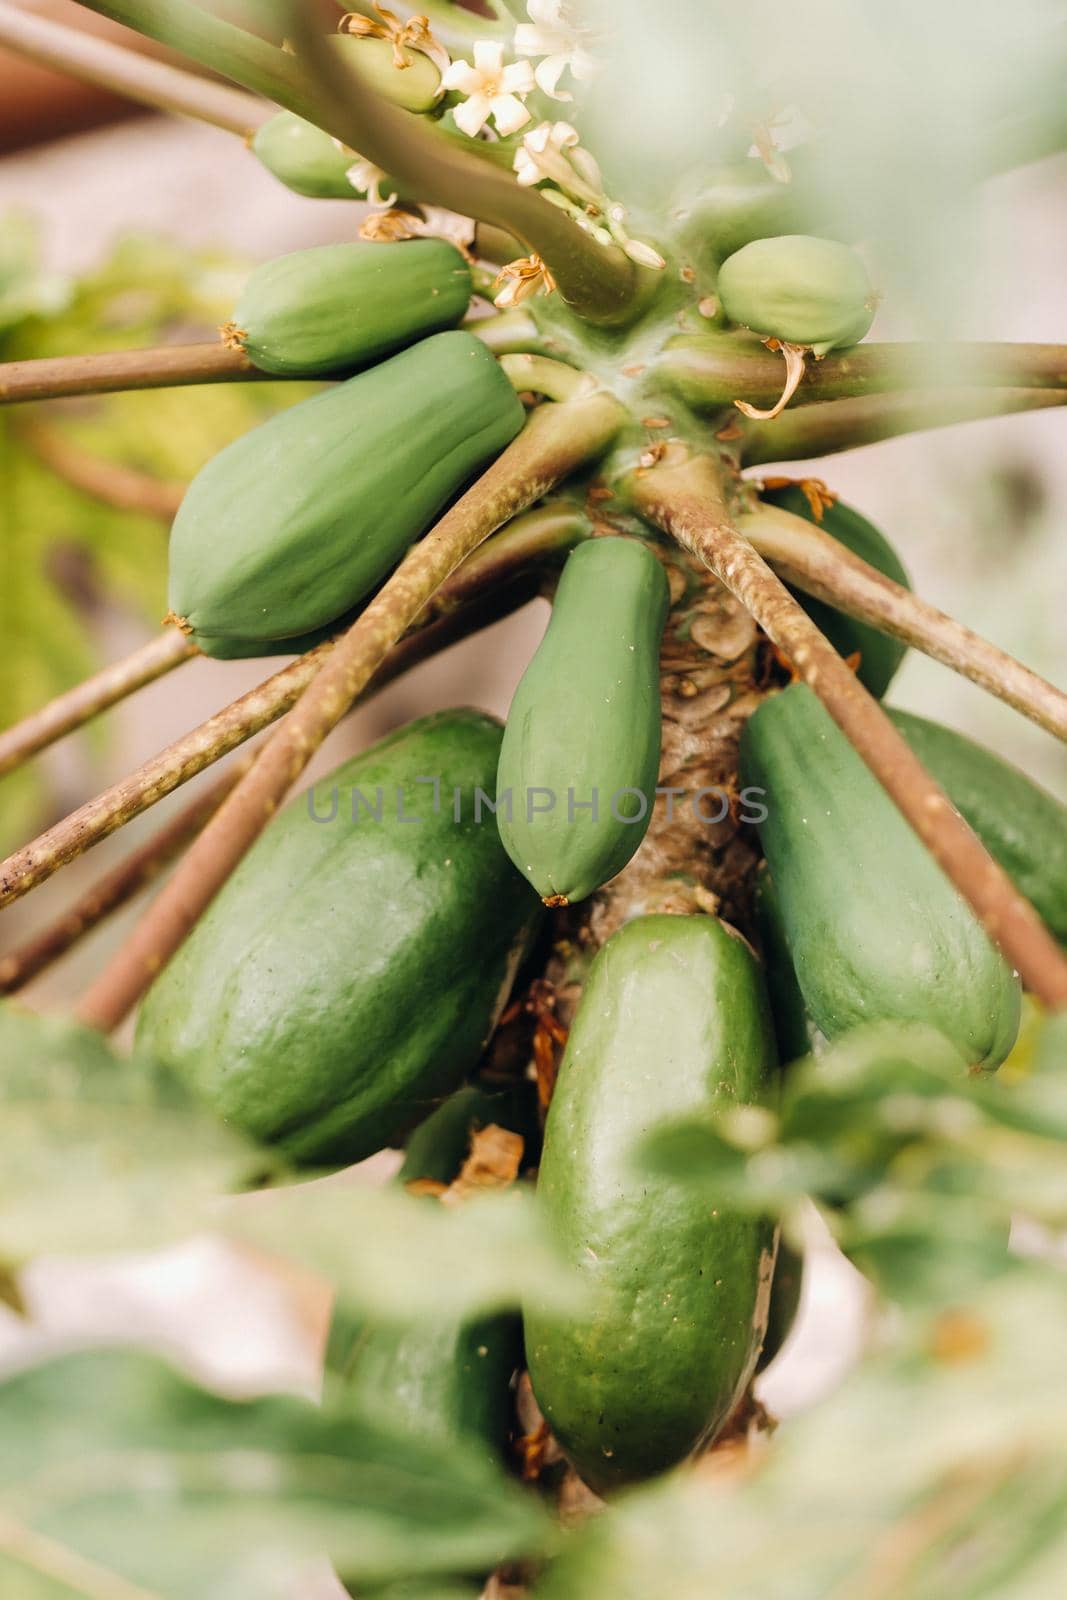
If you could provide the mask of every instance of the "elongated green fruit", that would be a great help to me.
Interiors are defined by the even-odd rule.
[[[792,591],[802,607],[843,657],[859,654],[858,678],[875,698],[882,698],[908,651],[905,643],[884,634],[872,626],[852,618],[832,606],[799,591]],[[876,526],[855,509],[837,501],[824,509],[821,522],[816,523],[809,503],[799,487],[794,486],[762,492],[762,500],[815,524],[879,572],[910,590],[911,581],[895,550]]]
[[[888,713],[915,753],[941,785],[983,843],[1061,942],[1067,943],[1067,807],[1016,768],[969,738],[931,720],[891,708]]]
[[[722,308],[731,321],[787,343],[810,347],[816,355],[861,341],[873,322],[876,298],[862,260],[849,246],[830,239],[794,234],[760,239],[744,246],[723,262],[716,287]]]
[[[607,537],[587,541],[570,554],[559,583],[547,632],[516,691],[508,717],[497,782],[498,826],[510,858],[549,904],[583,900],[624,867],[641,843],[651,817],[660,757],[659,649],[669,606],[669,589],[662,565],[648,547],[629,538]]]
[[[314,376],[349,371],[463,320],[472,294],[471,272],[459,252],[446,241],[425,239],[396,244],[362,242],[327,245],[285,255],[255,267],[236,306],[227,336],[262,370],[278,374]]]
[[[497,1313],[469,1321],[439,1316],[402,1327],[369,1324],[353,1329],[343,1367],[349,1394],[361,1412],[378,1414],[389,1423],[448,1443],[462,1439],[479,1446],[492,1457],[499,1457],[507,1439],[512,1417],[510,1382],[522,1356],[521,1320],[513,1313]],[[468,1085],[451,1096],[417,1130],[409,1142],[398,1182],[426,1179],[449,1184],[459,1175],[476,1131],[492,1122],[510,1128],[517,1121],[536,1128],[536,1099],[507,1092],[492,1094]]]
[[[381,94],[393,104],[413,113],[425,113],[433,109],[441,97],[441,72],[425,52],[412,48],[405,51],[407,65],[402,68],[395,64],[393,43],[384,39],[344,33],[329,37],[329,44],[343,62],[358,72],[373,92]]]
[[[169,605],[195,640],[272,641],[308,634],[345,614],[383,577],[453,495],[516,436],[524,420],[523,408],[506,377],[479,339],[459,330],[436,334],[378,366],[277,415],[219,452],[193,480],[175,519],[171,535]]]
[[[797,684],[765,701],[747,723],[741,742],[741,783],[762,790],[767,816],[760,829],[800,987],[811,1019],[829,1039],[865,1022],[894,1020],[925,1023],[941,1031],[973,1066],[995,1068],[1005,1059],[1017,1034],[1020,1010],[1020,986],[970,911],[808,686]]]
[[[288,805],[262,835],[145,998],[139,1021],[138,1046],[173,1067],[225,1117],[261,1141],[281,1144],[296,1160],[346,1162],[368,1156],[423,1116],[473,1068],[500,1010],[540,907],[502,850],[490,816],[476,817],[477,790],[489,795],[502,736],[498,722],[473,711],[454,711],[415,721],[352,760]]]
[[[773,1028],[758,965],[748,946],[713,917],[651,915],[630,921],[600,950],[589,973],[550,1108],[537,1192],[538,1202],[564,1253],[586,1280],[591,1304],[578,1322],[555,1320],[532,1303],[524,1308],[527,1360],[536,1397],[553,1431],[585,1480],[599,1492],[668,1469],[715,1434],[726,1420],[751,1376],[764,1334],[774,1250],[770,1224],[716,1209],[638,1167],[634,1150],[654,1123],[710,1108],[765,1101],[772,1091],[775,1063]]]
[[[294,192],[310,198],[336,198],[357,200],[363,197],[347,175],[357,159],[352,154],[341,149],[335,140],[322,129],[289,111],[279,111],[258,129],[251,142],[252,149],[267,170]]]

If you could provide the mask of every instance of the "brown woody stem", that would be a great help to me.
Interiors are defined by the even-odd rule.
[[[250,137],[272,112],[272,106],[238,89],[216,83],[95,36],[7,5],[0,7],[0,45],[42,65],[159,110],[188,116],[244,137]]]
[[[41,358],[0,364],[0,405],[71,396],[205,384],[237,380],[279,381],[273,375],[258,371],[246,355],[219,342],[121,351],[69,357]]]
[[[827,455],[920,431],[998,416],[1067,405],[1067,390],[1009,387],[994,389],[957,389],[870,395],[849,399],[821,402],[791,409],[771,424],[747,423],[740,456],[745,466],[802,460]]]
[[[185,484],[158,479],[149,474],[100,457],[69,440],[61,430],[45,423],[35,421],[20,424],[18,434],[41,462],[76,490],[118,510],[146,515],[168,524],[174,519],[185,491]]]
[[[332,644],[326,643],[293,662],[163,750],[131,774],[98,795],[0,864],[0,909],[37,887],[59,870],[285,714],[293,706]],[[412,666],[470,632],[488,625],[529,599],[533,590],[512,587],[482,604],[445,615],[403,641],[383,665],[370,689],[374,693]]]
[[[801,677],[812,687],[851,743],[1036,997],[1054,1009],[1067,1006],[1067,960],[1032,908],[989,855],[882,711],[751,544],[730,524],[716,467],[704,456],[677,466],[661,466],[633,479],[633,498],[640,512],[700,558],[749,611],[766,633],[789,657]]]
[[[122,1020],[182,941],[271,817],[320,744],[353,703],[393,647],[454,570],[494,530],[545,494],[553,485],[605,449],[625,421],[625,412],[604,392],[562,405],[547,405],[535,412],[518,438],[408,555],[353,625],[335,643],[292,713],[195,843],[124,946],[76,1008],[79,1020],[107,1031]]]
[[[0,776],[12,771],[24,761],[147,684],[156,680],[199,653],[198,648],[175,629],[167,629],[120,661],[109,666],[49,703],[39,711],[0,733]]]
[[[1067,345],[1026,343],[953,343],[897,342],[881,344],[861,344],[807,363],[793,405],[903,390],[952,390],[956,388],[1067,389]],[[657,376],[698,411],[719,410],[739,398],[761,405],[773,405],[782,391],[781,358],[765,349],[758,340],[707,334],[686,336],[669,345],[657,365]]]
[[[824,531],[777,507],[764,507],[737,518],[737,528],[788,583],[913,646],[981,686],[1060,739],[1067,741],[1067,696],[1004,651],[868,565]]]
[[[103,921],[137,895],[173,861],[210,818],[255,758],[251,751],[236,760],[220,779],[183,809],[142,846],[97,881],[70,909],[38,934],[0,958],[0,994],[15,993],[71,949]]]

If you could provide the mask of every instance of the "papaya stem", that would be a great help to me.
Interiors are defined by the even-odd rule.
[[[460,326],[482,340],[488,349],[498,356],[520,352],[538,352],[542,347],[541,333],[532,319],[521,307],[488,316],[469,316]]]
[[[822,530],[779,508],[765,507],[737,518],[737,528],[788,583],[907,643],[974,682],[1061,740],[1067,741],[1067,695],[990,642],[876,570]]]
[[[313,119],[423,200],[507,231],[548,264],[560,292],[577,315],[597,324],[625,322],[635,306],[639,273],[619,247],[602,245],[531,187],[521,187],[511,172],[496,168],[436,132],[425,120],[398,109],[373,92],[350,65],[329,49],[304,5],[290,0],[282,7],[294,40],[313,71],[322,102]]]
[[[542,407],[531,416],[521,434],[418,544],[414,546],[359,617],[317,664],[317,671],[292,714],[266,744],[255,763],[204,830],[123,947],[84,996],[75,1013],[83,1023],[108,1031],[123,1019],[182,941],[265,826],[316,750],[361,693],[390,652],[452,573],[495,529],[543,496],[554,484],[606,449],[625,421],[625,410],[606,393],[600,393],[561,405]]]
[[[594,391],[598,386],[597,381],[588,374],[555,360],[531,353],[513,353],[501,355],[499,364],[518,393],[530,392],[542,394],[555,401],[565,401]]]
[[[6,5],[0,11],[0,44],[30,60],[152,108],[193,118],[245,138],[250,138],[274,109],[265,102],[227,85],[219,84],[88,33]]]
[[[248,752],[237,759],[219,779],[174,816],[143,845],[98,880],[67,911],[40,932],[0,958],[0,994],[14,994],[70,950],[112,914],[135,897],[176,858],[218,808],[254,759],[254,752]]]
[[[312,88],[298,60],[278,46],[213,14],[211,10],[185,0],[78,0],[85,8],[118,22],[177,51],[238,84],[310,120],[316,120],[316,106]],[[263,8],[266,16],[273,8]]]
[[[279,718],[293,706],[331,645],[327,643],[287,665],[129,774],[0,864],[0,906],[15,900]],[[576,541],[590,531],[582,514],[568,505],[564,525],[562,508],[546,505],[511,523],[481,549],[464,563],[435,595],[417,628],[390,653],[360,703],[403,673],[453,643],[509,614],[538,593],[537,569],[565,548],[571,533]],[[532,571],[536,575],[528,583],[523,576]]]
[[[150,474],[98,456],[79,447],[60,430],[35,420],[17,427],[17,434],[39,461],[72,487],[98,501],[123,511],[132,511],[169,524],[176,514],[185,490],[185,484],[158,479]]]
[[[897,391],[1018,388],[1061,390],[1067,387],[1067,345],[1028,343],[932,343],[904,341],[892,343],[864,343],[808,363],[796,391],[794,405]],[[755,340],[749,345],[736,335],[701,334],[684,336],[667,346],[657,366],[657,377],[697,411],[719,410],[741,397],[758,405],[772,406],[781,395],[781,360]]]
[[[38,711],[0,733],[0,776],[7,774],[31,757],[147,684],[157,680],[190,658],[199,654],[199,649],[176,629],[169,629],[156,636],[122,660],[106,667],[74,688],[54,699]]]
[[[744,466],[810,459],[938,427],[1067,404],[1067,389],[1005,387],[993,390],[957,388],[869,395],[841,400],[819,402],[791,409],[771,425],[748,424],[740,452]]]
[[[72,396],[203,384],[237,380],[278,381],[277,376],[259,371],[245,354],[218,342],[108,352],[78,356],[38,358],[0,364],[0,405]]]
[[[718,469],[708,457],[698,457],[680,465],[662,465],[632,479],[632,494],[637,510],[699,558],[745,606],[770,639],[786,653],[901,812],[1034,995],[1053,1010],[1067,1006],[1067,959],[1036,913],[987,852],[863,686],[759,554],[728,520]]]

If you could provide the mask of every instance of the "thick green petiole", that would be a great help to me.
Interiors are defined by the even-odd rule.
[[[564,401],[594,392],[598,386],[597,380],[590,375],[552,359],[533,353],[511,353],[500,356],[500,365],[518,393],[538,393],[556,401]]]

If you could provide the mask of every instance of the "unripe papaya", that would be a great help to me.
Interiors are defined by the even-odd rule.
[[[837,347],[855,344],[865,336],[873,322],[876,298],[862,260],[849,246],[833,240],[805,235],[782,235],[753,241],[729,256],[720,269],[717,288],[722,308],[731,321],[782,342],[811,348],[819,356]]]
[[[1061,942],[1067,944],[1067,806],[992,752],[951,729],[911,713],[891,709],[887,712],[920,760],[940,784],[989,851]]]
[[[809,687],[798,683],[764,701],[747,723],[741,740],[741,782],[763,791],[766,818],[759,827],[805,1005],[816,1026],[830,1039],[868,1021],[922,1022],[942,1032],[974,1067],[995,1068],[1005,1059],[1017,1034],[1020,1011],[1020,986],[975,917]]]
[[[319,198],[362,199],[347,174],[357,159],[352,154],[341,149],[337,142],[322,129],[289,111],[279,111],[257,130],[251,142],[251,148],[267,170],[293,191],[306,197]]]
[[[908,651],[905,644],[801,591],[791,591],[813,621],[842,657],[860,656],[856,675],[872,695],[880,699],[885,693]],[[882,574],[910,590],[910,577],[892,546],[875,525],[853,508],[837,501],[824,508],[821,521],[817,522],[807,499],[798,485],[763,491],[761,501],[810,521]]]
[[[522,1356],[521,1320],[513,1311],[464,1320],[446,1316],[412,1322],[402,1327],[367,1322],[348,1331],[348,1348],[338,1362],[350,1397],[362,1413],[378,1414],[386,1423],[447,1444],[462,1440],[479,1447],[491,1458],[498,1458],[506,1443],[512,1415],[511,1380]],[[419,1127],[409,1142],[398,1182],[427,1180],[448,1185],[459,1176],[476,1132],[501,1116],[497,1126],[507,1127],[518,1119],[526,1126],[537,1124],[536,1090],[532,1098],[508,1092],[491,1094],[469,1085],[455,1092]],[[332,1331],[331,1337],[335,1358],[339,1341]]]
[[[364,242],[332,244],[288,254],[259,265],[251,273],[226,331],[229,342],[242,348],[260,370],[283,375],[311,376],[350,371],[435,332],[454,326],[466,315],[472,292],[470,269],[456,248],[443,240],[427,239],[395,244]]]
[[[329,36],[327,43],[346,67],[353,69],[363,78],[371,90],[380,94],[393,104],[413,113],[426,113],[433,109],[441,97],[441,72],[427,54],[415,48],[405,49],[407,64],[404,68],[396,66],[393,42],[379,37],[367,37],[347,32]]]
[[[297,1161],[348,1162],[371,1154],[423,1116],[473,1068],[498,1016],[540,907],[503,852],[490,816],[476,817],[476,791],[490,794],[502,735],[498,722],[471,710],[432,715],[399,730],[293,801],[273,820],[145,997],[138,1026],[138,1046],[171,1066],[226,1118],[260,1141],[279,1144]]]
[[[669,589],[662,565],[648,547],[627,537],[602,537],[581,544],[567,559],[556,593],[548,630],[516,691],[507,721],[497,782],[498,827],[510,858],[547,902],[559,904],[583,899],[624,868],[641,843],[651,818],[660,757],[659,649],[669,607]]]
[[[578,1320],[560,1320],[531,1302],[524,1307],[527,1362],[536,1398],[554,1433],[586,1482],[599,1492],[664,1471],[707,1442],[727,1420],[752,1374],[764,1336],[774,1247],[774,1227],[764,1219],[735,1215],[639,1168],[634,1151],[656,1121],[770,1099],[775,1075],[774,1034],[759,966],[746,943],[711,916],[649,915],[631,921],[609,939],[593,961],[565,1052],[548,1117],[537,1191],[537,1202],[564,1254],[587,1284],[589,1303]]]
[[[212,641],[270,643],[315,632],[344,615],[391,569],[449,499],[515,437],[525,420],[522,405],[496,360],[473,335],[457,330],[432,336],[380,365],[276,415],[223,449],[195,477],[182,502],[171,533],[169,604],[180,625],[210,652]]]

